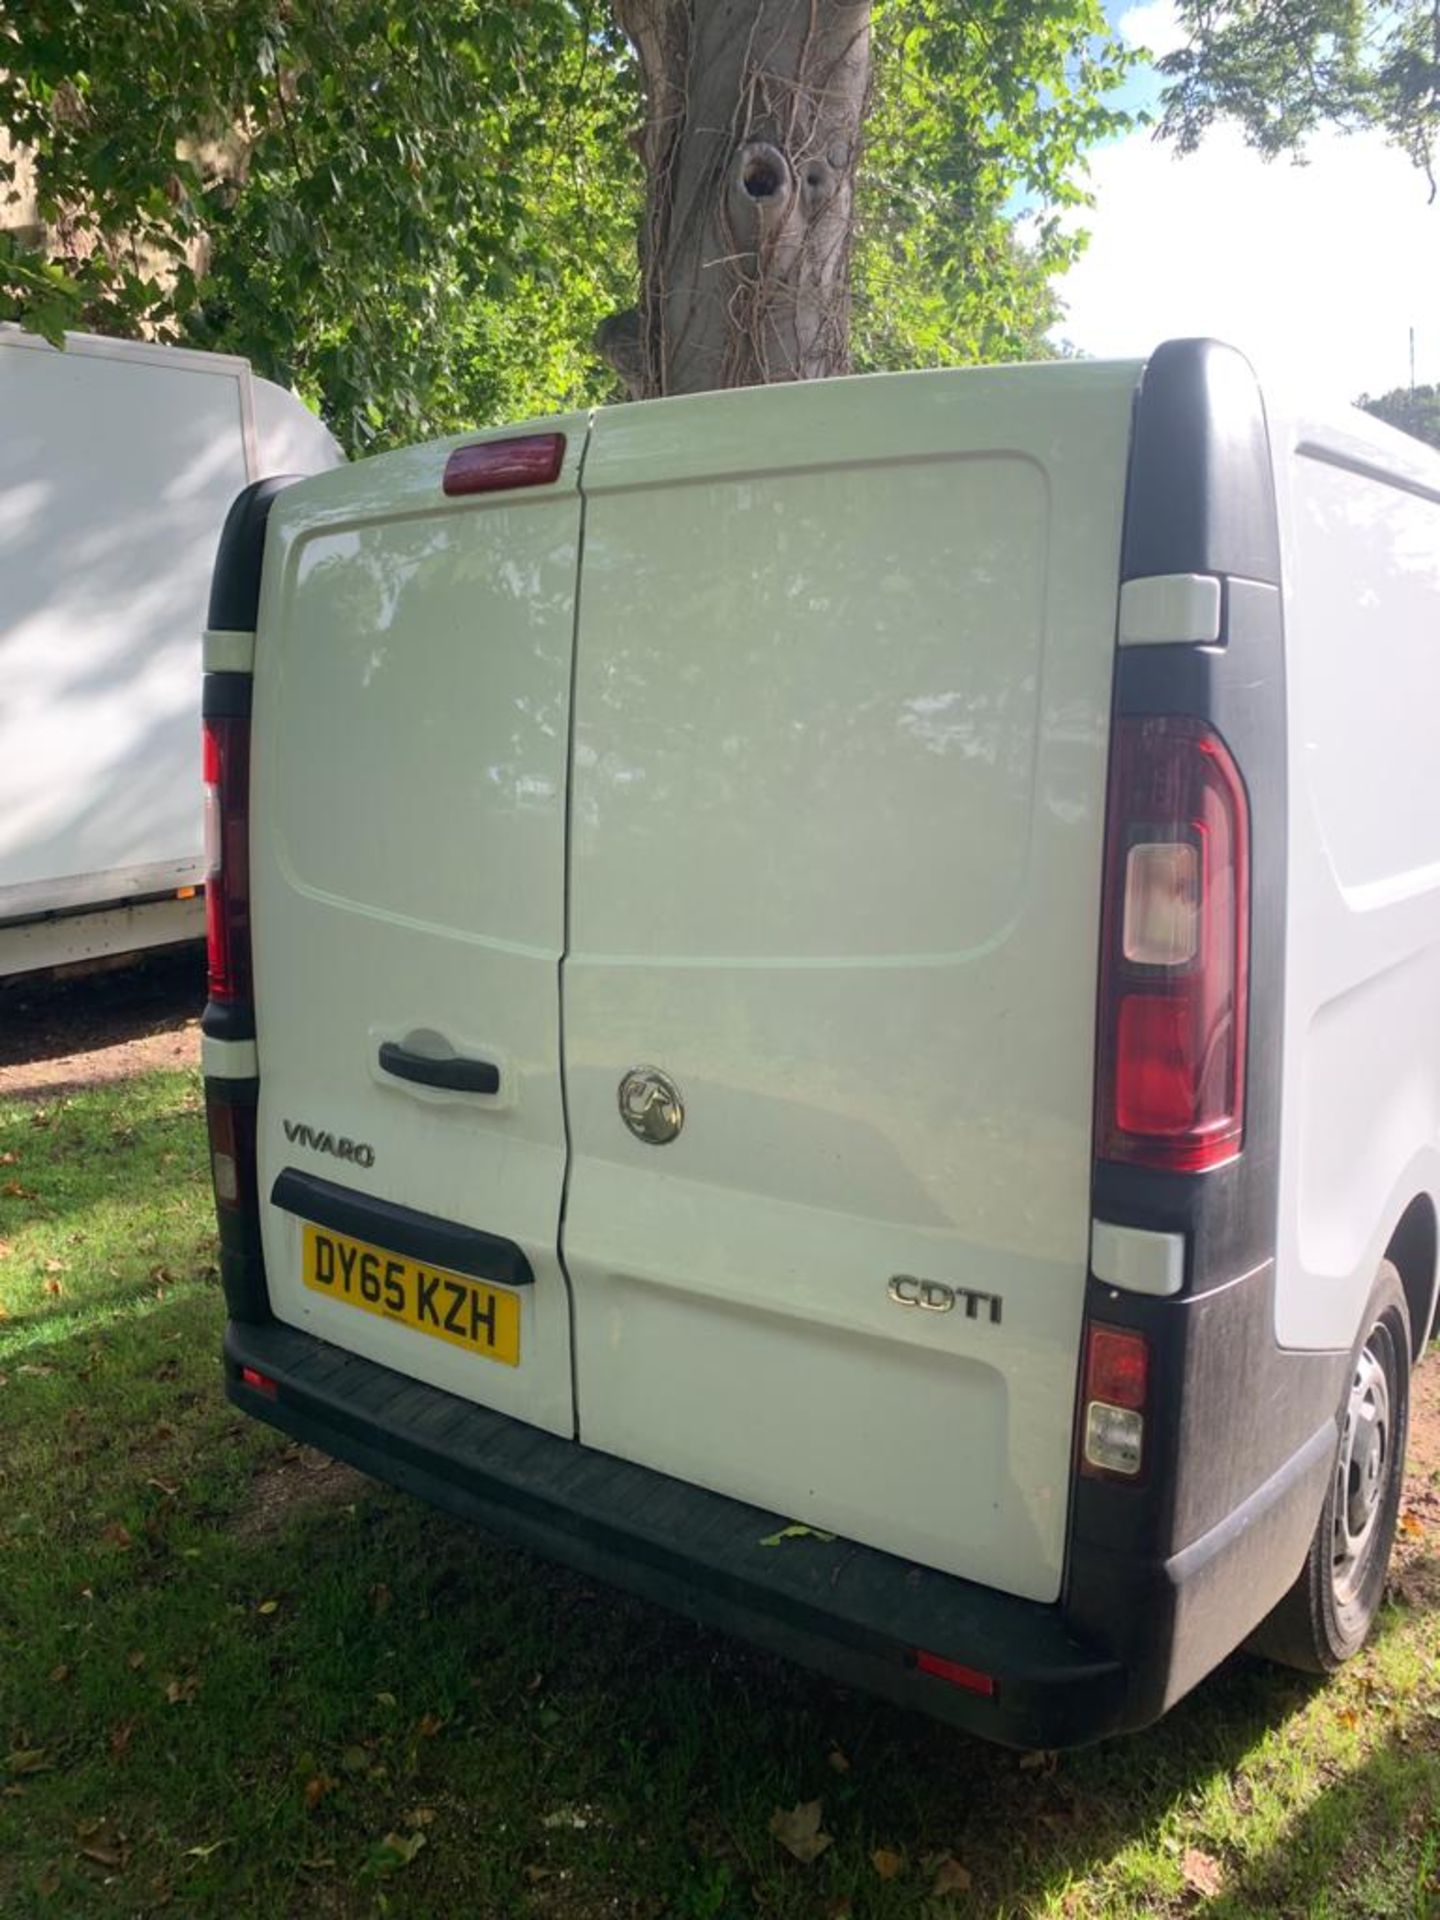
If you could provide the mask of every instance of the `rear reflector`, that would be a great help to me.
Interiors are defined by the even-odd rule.
[[[1081,1470],[1090,1477],[1135,1480],[1143,1470],[1145,1425],[1149,1393],[1150,1354],[1146,1336],[1136,1331],[1093,1322],[1088,1326],[1085,1353]]]
[[[995,1678],[991,1675],[923,1650],[916,1650],[915,1663],[918,1670],[962,1689],[993,1698],[998,1690]]]
[[[443,492],[448,496],[468,495],[554,483],[562,468],[566,441],[564,434],[550,433],[490,441],[455,449],[447,459],[443,479]]]
[[[278,1398],[278,1387],[275,1381],[257,1370],[247,1366],[242,1368],[240,1377],[243,1385],[272,1399]]]
[[[1097,1086],[1097,1144],[1101,1158],[1178,1171],[1204,1171],[1236,1156],[1242,1144],[1248,969],[1249,813],[1243,782],[1225,745],[1211,729],[1193,718],[1122,716],[1116,723],[1110,780]]]
[[[250,726],[248,717],[206,717],[203,722],[203,756],[208,992],[211,1000],[229,1005],[250,1000],[250,907],[248,841],[248,805]]]

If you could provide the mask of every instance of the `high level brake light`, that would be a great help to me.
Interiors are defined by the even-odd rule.
[[[1120,717],[1112,750],[1100,1009],[1097,1140],[1101,1158],[1190,1173],[1216,1167],[1239,1153],[1243,1132],[1248,949],[1249,813],[1244,784],[1225,745],[1211,728],[1190,717]]]
[[[250,726],[248,717],[206,717],[203,722],[203,754],[208,990],[211,1000],[225,1005],[249,1001],[251,989],[248,810]]]
[[[554,483],[562,468],[566,442],[561,432],[510,437],[456,448],[447,458],[442,481],[443,493],[453,497]]]

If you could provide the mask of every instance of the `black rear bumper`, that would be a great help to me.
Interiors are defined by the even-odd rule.
[[[230,1322],[225,1349],[227,1394],[237,1406],[291,1434],[520,1545],[868,1691],[993,1740],[1026,1748],[1081,1744],[1125,1724],[1128,1688],[1121,1664],[1077,1640],[1057,1607],[1026,1602],[850,1542],[804,1538],[766,1547],[785,1519],[537,1430],[277,1324],[254,1326]],[[972,1676],[968,1686],[921,1669],[915,1656],[922,1650]],[[243,1383],[242,1366],[275,1382],[274,1397]],[[994,1691],[974,1691],[984,1675]]]

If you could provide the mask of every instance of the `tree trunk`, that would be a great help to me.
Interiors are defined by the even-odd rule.
[[[646,119],[639,143],[647,174],[647,208],[641,247],[642,294],[638,309],[610,317],[600,329],[596,344],[637,398],[830,375],[848,371],[849,276],[855,175],[869,74],[870,0],[614,0],[615,15],[637,51],[645,87]]]

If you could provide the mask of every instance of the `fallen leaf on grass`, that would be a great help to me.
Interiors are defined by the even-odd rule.
[[[821,1831],[822,1801],[816,1800],[806,1803],[799,1803],[791,1810],[775,1809],[769,1823],[769,1831],[792,1856],[804,1864],[812,1864],[832,1843],[833,1836]]]
[[[1400,1516],[1399,1529],[1406,1537],[1416,1539],[1424,1537],[1426,1530],[1423,1521],[1413,1511],[1406,1509]]]
[[[223,1847],[233,1843],[228,1836],[207,1845],[196,1845],[185,1850],[185,1856],[202,1860],[208,1859]]]
[[[43,1264],[43,1271],[48,1274],[59,1274],[68,1271],[68,1264],[56,1258],[49,1258]]]
[[[126,1659],[126,1665],[132,1671],[140,1671],[147,1664],[147,1656],[141,1649],[131,1650]]]
[[[764,1547],[777,1547],[791,1539],[812,1538],[826,1543],[833,1542],[836,1537],[833,1533],[823,1531],[798,1523],[792,1523],[761,1539],[760,1544]]]
[[[4,1761],[4,1770],[12,1776],[27,1775],[52,1770],[52,1764],[45,1749],[16,1749],[9,1752]]]
[[[12,1165],[17,1164],[19,1158],[18,1154],[10,1150],[0,1152],[0,1165]]]
[[[271,1598],[260,1602],[257,1610],[261,1615],[268,1616],[277,1612],[280,1604],[278,1600]]]
[[[421,1716],[416,1728],[416,1735],[420,1738],[433,1738],[443,1729],[445,1722],[441,1716],[433,1712],[427,1712]]]
[[[101,1844],[88,1844],[77,1849],[81,1857],[91,1862],[112,1870],[117,1870],[124,1866],[124,1854],[118,1848]]]
[[[113,1758],[122,1758],[130,1745],[137,1722],[132,1718],[118,1724],[111,1733],[108,1747]]]
[[[46,1278],[43,1283],[43,1292],[49,1297],[60,1297],[64,1290],[61,1281],[56,1278]]]
[[[55,1366],[47,1363],[26,1363],[19,1365],[16,1369],[17,1376],[41,1377],[48,1377],[54,1375],[57,1370]]]
[[[304,1790],[304,1805],[307,1812],[313,1812],[339,1783],[332,1777],[324,1773],[313,1776],[307,1780]]]
[[[100,1538],[107,1543],[114,1546],[121,1551],[129,1551],[133,1545],[133,1537],[128,1529],[120,1521],[112,1521],[101,1529]]]
[[[404,1816],[405,1823],[408,1827],[415,1828],[425,1827],[433,1824],[436,1816],[434,1808],[421,1806],[411,1809]]]
[[[1222,1890],[1223,1872],[1219,1862],[1200,1849],[1188,1848],[1183,1853],[1181,1864],[1182,1875],[1187,1885],[1193,1890],[1206,1896],[1215,1896]]]
[[[53,1668],[49,1675],[49,1679],[52,1684],[63,1684],[69,1680],[72,1670],[68,1664],[62,1663]]]
[[[0,1195],[10,1198],[32,1200],[38,1197],[35,1191],[28,1189],[20,1182],[16,1180],[12,1180],[0,1185]]]
[[[177,1678],[172,1678],[166,1683],[164,1691],[167,1701],[171,1704],[188,1704],[196,1698],[202,1684],[199,1674],[190,1674]]]
[[[971,1888],[972,1878],[968,1870],[950,1855],[942,1855],[938,1862],[931,1892],[932,1898],[967,1892]]]
[[[422,1832],[417,1831],[406,1836],[393,1832],[387,1834],[381,1844],[383,1850],[395,1856],[396,1862],[401,1865],[409,1865],[426,1843],[426,1835]]]
[[[156,1476],[152,1476],[147,1478],[145,1483],[147,1487],[153,1488],[168,1498],[174,1498],[180,1490],[179,1483]]]
[[[870,1859],[875,1872],[880,1879],[887,1881],[895,1879],[901,1872],[904,1864],[902,1854],[886,1848],[876,1848],[871,1852]]]

